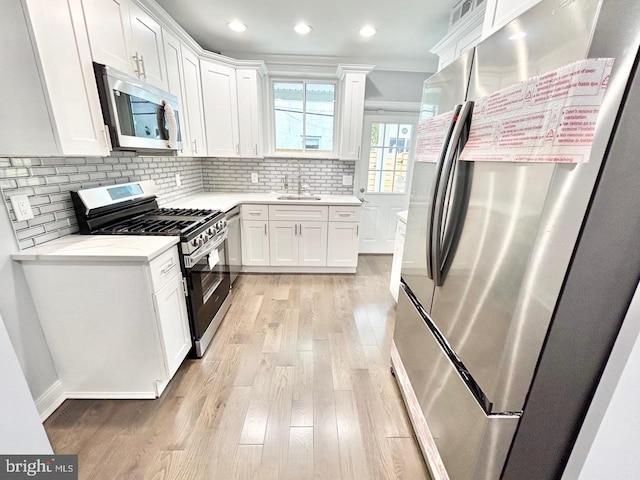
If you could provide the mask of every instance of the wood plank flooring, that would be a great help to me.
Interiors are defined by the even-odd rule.
[[[391,256],[360,256],[357,275],[243,275],[236,284],[232,306],[204,358],[186,360],[159,400],[68,400],[44,423],[55,453],[78,454],[80,479],[213,479],[304,480],[429,479],[396,384],[388,369],[396,307],[388,291]]]

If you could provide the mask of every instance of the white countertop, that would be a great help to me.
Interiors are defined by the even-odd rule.
[[[270,193],[225,193],[203,192],[179,200],[163,206],[170,208],[190,208],[213,209],[221,210],[225,212],[238,205],[243,204],[281,204],[304,205],[320,205],[361,206],[361,202],[357,197],[349,195],[317,195],[322,198],[319,200],[280,200],[276,197],[282,194]]]
[[[402,221],[406,226],[407,220],[408,210],[404,210],[404,211],[397,212],[396,214],[400,221]]]
[[[11,255],[12,259],[19,261],[77,261],[81,262],[100,261],[111,261],[148,262],[179,242],[179,237],[159,236],[88,235],[73,234],[46,243],[38,247],[30,248],[19,253]]]

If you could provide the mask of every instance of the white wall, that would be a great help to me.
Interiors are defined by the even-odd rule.
[[[58,380],[56,372],[42,331],[29,288],[20,265],[10,259],[10,254],[18,252],[17,244],[8,214],[4,205],[0,205],[0,312],[31,392],[34,399],[39,397]]]
[[[31,396],[25,379],[8,335],[1,318],[0,319],[0,393],[0,449],[0,454],[52,454],[52,449]]]
[[[640,478],[640,455],[637,448],[640,443],[640,412],[638,408],[640,401],[640,285],[630,307],[593,400],[586,417],[561,480],[591,480],[614,479],[624,480]]]

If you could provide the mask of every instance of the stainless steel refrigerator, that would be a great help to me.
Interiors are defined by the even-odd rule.
[[[563,293],[578,284],[606,272],[586,269],[577,280],[571,274],[596,197],[605,193],[602,181],[606,166],[621,166],[640,156],[640,148],[622,148],[614,155],[615,147],[636,139],[624,130],[621,118],[638,97],[634,80],[640,42],[640,2],[633,0],[544,0],[481,43],[474,50],[425,81],[421,117],[454,111],[450,121],[441,131],[442,148],[435,163],[416,162],[413,176],[394,341],[448,473],[453,480],[498,478],[509,471],[507,459],[521,444],[528,404],[544,397],[550,418],[571,419],[574,431],[583,412],[573,407],[562,407],[562,397],[555,404],[551,392],[531,394],[536,381],[563,371],[583,373],[585,385],[596,384],[620,322],[585,318],[579,329],[601,331],[599,338],[586,338],[558,357],[567,363],[544,364],[544,349],[571,335],[556,319],[562,306]],[[460,161],[474,114],[474,101],[507,87],[587,58],[614,58],[614,64],[597,121],[589,162],[576,164],[524,162]],[[582,409],[589,406],[587,385],[579,393]],[[603,253],[613,257],[625,253],[623,248]],[[572,358],[584,358],[583,365],[571,365]],[[637,211],[627,218],[635,226]],[[632,179],[640,167],[636,168],[626,172]],[[543,478],[522,473],[519,478]]]

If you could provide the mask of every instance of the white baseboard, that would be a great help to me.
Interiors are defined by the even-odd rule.
[[[311,274],[356,274],[356,267],[313,267],[291,266],[242,266],[242,273],[281,273],[286,274],[290,273]]]
[[[142,392],[102,392],[104,391],[93,392],[85,391],[77,392],[70,391],[66,393],[66,398],[71,399],[157,399],[156,391]]]
[[[53,384],[41,395],[35,400],[36,407],[42,421],[44,422],[67,398],[60,380],[58,380]]]

